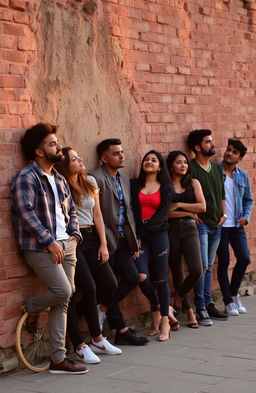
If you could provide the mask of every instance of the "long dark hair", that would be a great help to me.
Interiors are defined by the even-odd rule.
[[[170,176],[171,180],[173,178],[172,175],[172,167],[173,163],[178,156],[181,155],[185,158],[188,164],[188,169],[186,173],[186,174],[183,175],[181,179],[181,183],[182,187],[186,189],[190,186],[191,186],[192,182],[191,168],[189,160],[187,156],[184,152],[177,150],[178,151],[173,151],[168,154],[166,161],[167,166]]]
[[[164,159],[160,153],[154,150],[151,150],[145,154],[142,160],[138,180],[141,189],[145,186],[146,178],[146,177],[145,173],[143,169],[143,164],[145,159],[149,154],[153,154],[156,155],[160,165],[160,170],[157,174],[157,181],[162,185],[166,184],[170,184],[170,180],[169,176]]]
[[[70,163],[69,150],[76,150],[70,146],[62,148],[62,152],[65,158],[64,160],[53,165],[58,171],[64,176],[68,183],[70,187],[72,196],[74,201],[76,205],[81,206],[82,204],[81,195],[88,195],[94,198],[96,191],[96,186],[89,180],[87,175],[85,171],[78,174],[78,182],[74,183],[70,174],[69,167]]]

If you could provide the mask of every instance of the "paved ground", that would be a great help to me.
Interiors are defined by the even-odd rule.
[[[126,393],[138,392],[145,393],[256,393],[256,296],[243,298],[243,302],[247,309],[247,314],[234,317],[230,317],[228,321],[216,321],[212,327],[201,327],[195,331],[184,326],[177,332],[172,333],[171,340],[160,344],[154,337],[146,347],[123,347],[123,354],[115,357],[101,356],[102,362],[98,365],[90,366],[90,372],[84,375],[76,376],[63,375],[55,376],[48,373],[37,374],[24,370],[0,378],[0,393],[111,393],[115,392]]]

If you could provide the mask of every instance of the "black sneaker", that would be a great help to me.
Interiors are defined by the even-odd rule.
[[[215,319],[221,320],[225,320],[228,319],[228,315],[227,314],[222,312],[217,309],[213,303],[211,303],[206,307],[209,315],[210,316]]]
[[[49,372],[53,374],[68,374],[77,375],[86,373],[90,370],[87,367],[75,364],[74,362],[66,358],[60,363],[56,364],[55,363],[51,361],[50,363]]]
[[[134,330],[129,328],[128,329],[126,332],[122,333],[116,332],[115,339],[115,344],[118,345],[127,345],[142,346],[148,343],[150,341],[145,337],[141,336],[137,336]]]
[[[196,317],[199,324],[203,326],[211,326],[213,325],[213,321],[211,320],[207,311],[205,310],[200,310],[198,311],[197,312]]]

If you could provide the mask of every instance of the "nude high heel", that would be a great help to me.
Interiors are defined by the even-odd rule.
[[[194,313],[192,308],[190,308],[186,310],[187,317],[188,323],[187,321],[187,326],[190,328],[196,329],[199,328],[199,325],[197,321]]]
[[[148,333],[146,334],[149,336],[154,336],[158,334],[159,332],[159,328],[161,320],[161,315],[159,311],[158,310],[153,312],[152,313],[152,318],[151,327]]]
[[[168,316],[164,316],[163,318],[162,316],[160,328],[160,333],[158,337],[158,341],[163,342],[163,341],[167,341],[170,337],[170,327],[169,320]]]
[[[174,315],[174,310],[172,306],[169,306],[169,312],[168,319],[169,317],[170,326],[172,331],[176,331],[180,329],[180,324],[179,322]]]

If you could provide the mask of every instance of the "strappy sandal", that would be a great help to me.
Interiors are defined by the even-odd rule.
[[[187,323],[187,327],[194,329],[200,328],[199,327],[199,326],[198,322],[190,322],[192,323]]]
[[[180,324],[178,320],[177,321],[170,323],[171,330],[174,331],[178,331],[180,328]]]
[[[179,330],[180,326],[180,324],[178,320],[177,320],[175,315],[174,317],[174,310],[172,306],[169,306],[169,314],[168,316],[170,324],[170,327],[172,331],[176,331]]]

